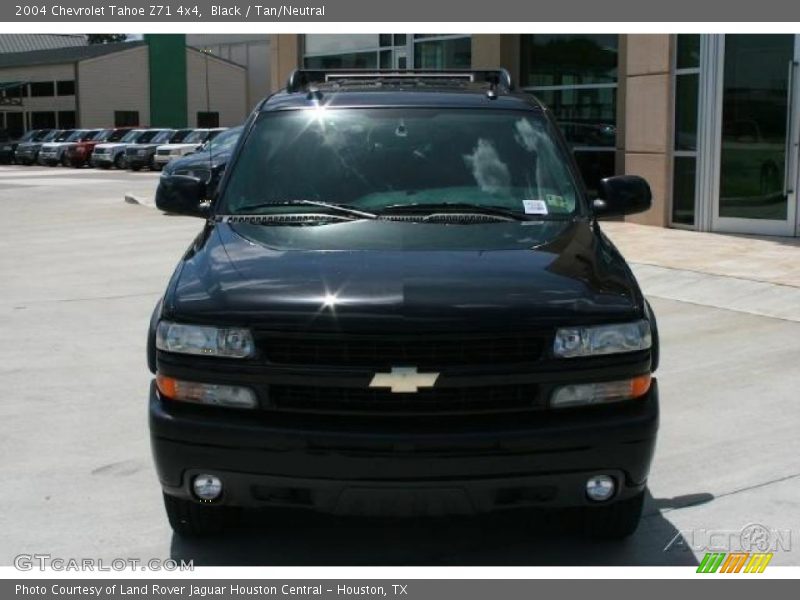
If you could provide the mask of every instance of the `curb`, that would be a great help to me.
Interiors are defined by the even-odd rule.
[[[134,204],[152,208],[156,208],[154,202],[144,198],[144,197],[136,195],[132,193],[124,193],[124,201],[129,204]]]

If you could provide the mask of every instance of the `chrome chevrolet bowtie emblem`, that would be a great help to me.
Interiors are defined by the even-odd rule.
[[[416,393],[420,387],[433,387],[440,373],[419,373],[416,367],[393,367],[390,373],[376,373],[368,386],[372,388],[390,388],[392,393]]]

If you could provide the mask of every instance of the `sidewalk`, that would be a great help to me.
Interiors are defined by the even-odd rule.
[[[704,233],[615,222],[604,222],[601,227],[614,242],[632,266],[646,295],[784,319],[800,322],[800,239]]]

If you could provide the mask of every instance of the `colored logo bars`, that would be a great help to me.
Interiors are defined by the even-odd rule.
[[[773,553],[756,553],[734,552],[730,553],[720,552],[711,552],[706,554],[697,568],[697,573],[763,573],[773,556]]]

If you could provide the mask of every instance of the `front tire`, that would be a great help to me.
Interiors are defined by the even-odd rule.
[[[163,494],[165,507],[169,522],[173,531],[179,535],[187,537],[205,537],[220,534],[234,523],[235,512],[231,508],[214,505],[206,505],[165,494]]]
[[[645,493],[641,492],[635,496],[608,505],[587,507],[582,509],[583,525],[583,532],[586,537],[601,540],[620,540],[628,537],[634,533],[638,526],[641,518]]]
[[[118,154],[114,159],[114,166],[119,170],[124,170],[126,165],[124,164],[126,163],[125,156],[122,154]]]

